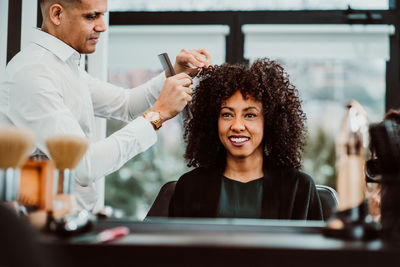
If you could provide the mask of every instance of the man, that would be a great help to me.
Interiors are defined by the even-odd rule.
[[[177,74],[167,79],[163,73],[146,83],[132,90],[125,90],[93,78],[79,67],[80,55],[94,52],[100,35],[106,28],[102,17],[107,10],[107,0],[41,0],[41,9],[43,16],[42,30],[36,30],[33,42],[14,57],[6,69],[7,78],[0,86],[0,125],[11,124],[32,130],[38,136],[37,149],[34,154],[48,154],[45,144],[46,139],[55,134],[74,134],[94,140],[94,116],[130,122],[125,127],[103,140],[96,142],[92,141],[86,154],[76,169],[75,193],[79,207],[95,212],[101,205],[98,200],[99,184],[100,178],[118,169],[127,161],[139,153],[144,151],[155,143],[157,138],[155,131],[160,128],[163,122],[177,115],[192,98],[190,86],[192,79],[188,74],[193,75],[202,67],[210,64],[210,54],[205,50],[184,50],[177,56],[174,68]]]

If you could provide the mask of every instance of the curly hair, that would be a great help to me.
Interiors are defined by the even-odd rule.
[[[262,103],[264,120],[264,138],[263,143],[269,152],[268,156],[264,155],[264,165],[274,167],[291,167],[297,169],[301,168],[301,153],[305,144],[305,123],[306,117],[302,109],[297,89],[290,82],[287,75],[282,66],[275,61],[267,59],[259,59],[250,66],[225,64],[206,69],[199,73],[199,83],[194,90],[192,102],[190,106],[192,118],[186,118],[184,138],[187,144],[185,158],[189,167],[224,167],[226,163],[226,150],[220,141],[218,134],[218,121],[221,105],[239,89],[245,99],[251,98]]]

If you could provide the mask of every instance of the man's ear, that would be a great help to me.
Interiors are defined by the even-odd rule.
[[[62,7],[60,4],[54,4],[50,6],[49,11],[49,17],[51,22],[55,25],[59,26],[61,23],[61,18],[63,14],[62,14],[64,11],[63,5]]]

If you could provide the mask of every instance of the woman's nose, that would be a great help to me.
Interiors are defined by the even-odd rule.
[[[245,130],[245,125],[243,120],[239,117],[235,117],[233,121],[232,122],[231,129],[234,131],[241,131]]]

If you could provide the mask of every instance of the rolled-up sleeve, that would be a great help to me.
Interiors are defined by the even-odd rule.
[[[75,135],[88,138],[81,126],[69,107],[65,105],[63,97],[63,92],[60,88],[59,81],[53,78],[50,71],[40,71],[34,66],[15,74],[13,81],[9,86],[9,102],[7,114],[13,124],[19,127],[29,129],[34,132],[37,137],[37,148],[43,152],[50,156],[46,147],[45,142],[48,137],[58,134],[66,134]],[[95,142],[91,142],[87,152],[76,168],[76,182],[82,186],[86,186],[93,182],[118,169],[127,161],[136,155],[146,150],[157,141],[157,135],[150,123],[142,117],[138,117],[133,119],[124,127],[103,140]],[[145,99],[138,99],[149,94],[137,95],[137,102],[148,101]]]
[[[94,108],[94,111],[97,116],[109,119],[115,119],[127,122],[132,120],[139,116],[153,105],[157,99],[160,93],[166,78],[164,72],[162,72],[151,80],[137,87],[130,89],[125,89],[97,79],[85,74],[90,90]]]

